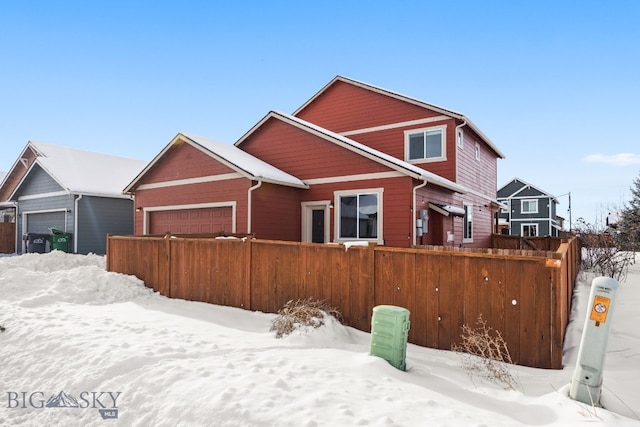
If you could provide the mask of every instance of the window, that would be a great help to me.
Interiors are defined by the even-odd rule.
[[[457,141],[457,145],[459,148],[463,148],[464,146],[464,137],[463,130],[458,128],[456,137]]]
[[[480,146],[477,142],[475,145],[475,158],[476,160],[480,160]]]
[[[406,157],[408,161],[433,160],[445,160],[445,126],[440,127],[430,128],[425,129],[405,131],[406,147]]]
[[[534,237],[538,236],[538,229],[537,224],[522,224],[521,229],[521,236],[526,237]]]
[[[465,212],[463,220],[464,227],[463,234],[463,242],[473,242],[473,205],[468,203],[464,203],[463,206]]]
[[[537,213],[538,211],[538,200],[536,199],[530,199],[528,200],[522,200],[522,212],[523,214],[527,213],[531,214],[532,213]]]
[[[336,192],[337,206],[336,216],[338,240],[370,240],[379,241],[381,236],[381,223],[382,189],[377,189],[373,190],[360,190],[357,192],[352,192],[348,191]]]
[[[506,206],[507,207],[501,207],[500,210],[501,213],[509,213],[510,211],[511,201],[508,199],[504,200],[498,200],[498,202]]]

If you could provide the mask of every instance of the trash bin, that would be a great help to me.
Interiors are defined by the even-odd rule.
[[[380,305],[373,308],[371,337],[370,352],[371,355],[380,357],[385,359],[393,366],[400,370],[406,370],[406,352],[408,333],[410,326],[409,317],[410,313],[407,309],[400,307],[388,305]]]
[[[48,228],[52,233],[50,237],[51,241],[51,250],[59,250],[65,252],[69,252],[70,243],[72,234],[71,233],[67,233],[61,230],[54,228]]]
[[[33,233],[27,233],[27,252],[32,253],[43,253],[47,252],[47,242],[49,242],[49,234]]]

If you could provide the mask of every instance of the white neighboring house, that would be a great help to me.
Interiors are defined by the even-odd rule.
[[[106,250],[106,234],[133,234],[133,202],[131,197],[122,193],[122,188],[143,169],[147,161],[99,153],[30,140],[0,185],[0,195],[5,206],[14,207],[16,223],[16,253],[26,252],[29,246],[29,236],[51,233],[51,228],[63,233],[69,241],[68,251],[85,254],[89,253],[104,254]]]

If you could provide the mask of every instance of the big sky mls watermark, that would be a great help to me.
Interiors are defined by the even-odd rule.
[[[100,391],[82,391],[75,395],[61,391],[57,393],[46,393],[42,391],[6,391],[6,408],[11,409],[24,409],[29,408],[46,410],[56,408],[97,409],[100,416],[104,419],[118,419],[118,410],[117,401],[122,392]]]

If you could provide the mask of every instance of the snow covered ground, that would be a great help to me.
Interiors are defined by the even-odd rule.
[[[640,426],[640,331],[638,327],[640,299],[640,264],[635,264],[626,281],[621,284],[608,347],[601,403],[607,408],[592,408],[567,397],[587,308],[591,277],[580,277],[565,350],[565,370],[546,370],[512,367],[520,387],[514,392],[464,372],[459,354],[408,345],[406,372],[397,370],[384,360],[369,355],[370,335],[331,321],[319,329],[301,330],[280,340],[269,330],[275,315],[166,298],[149,291],[138,278],[104,271],[104,257],[58,253],[33,254],[0,258],[0,358],[0,425],[32,426],[460,426]]]

